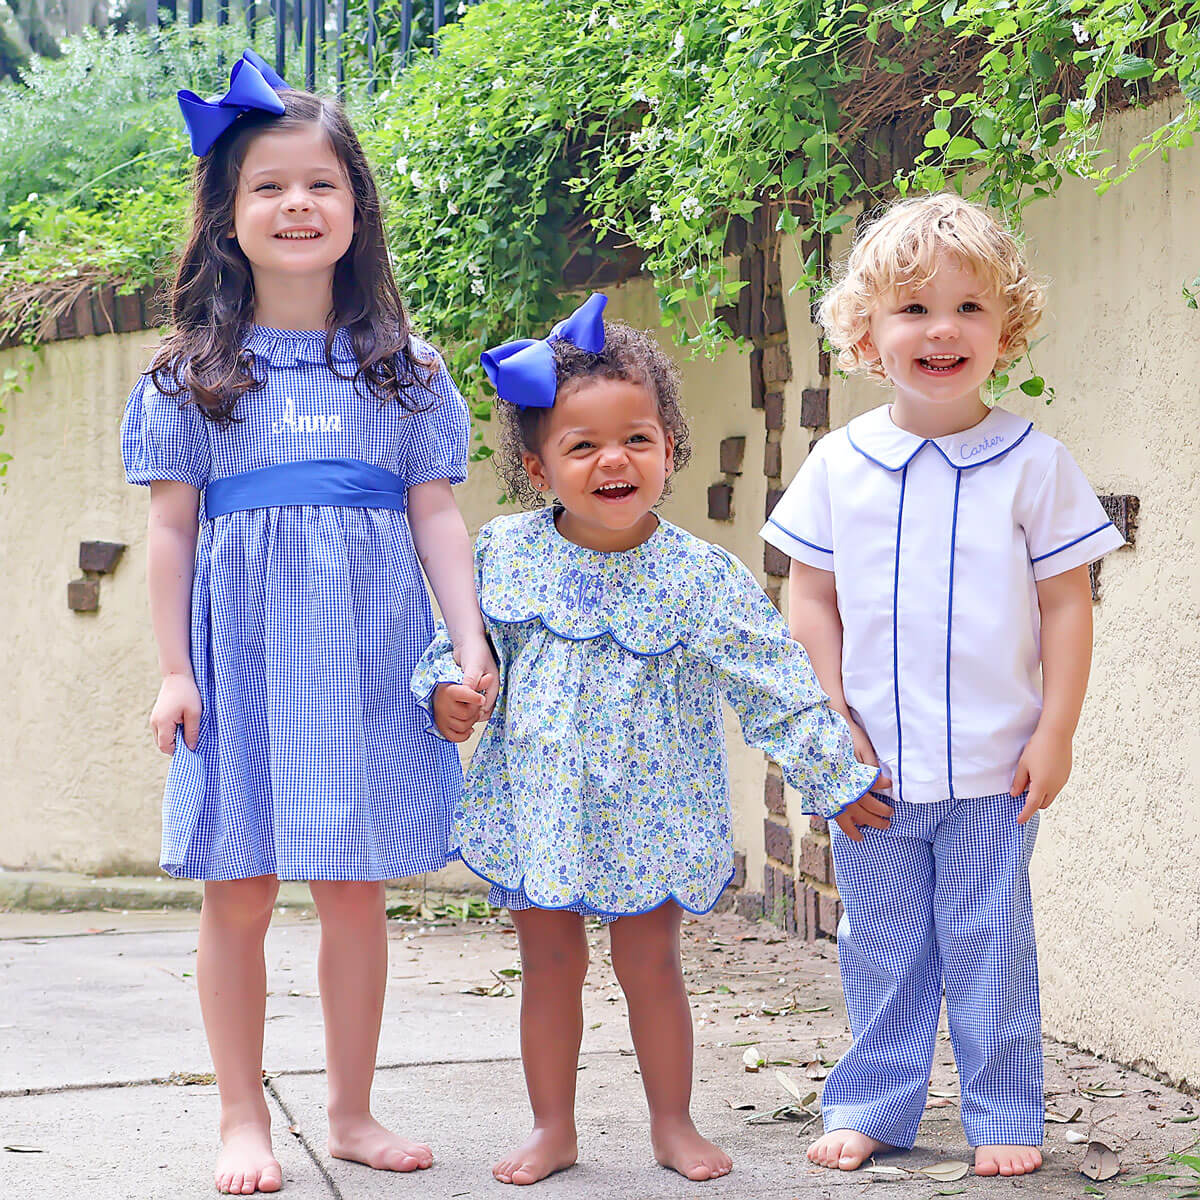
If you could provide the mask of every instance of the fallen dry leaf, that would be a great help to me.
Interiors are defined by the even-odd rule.
[[[941,1182],[955,1182],[968,1174],[970,1167],[968,1163],[958,1160],[945,1160],[920,1169],[918,1173]]]
[[[1066,1115],[1054,1109],[1047,1109],[1045,1112],[1045,1121],[1053,1123],[1060,1123],[1069,1124],[1078,1120],[1082,1115],[1083,1111],[1081,1107],[1077,1107],[1070,1115]]]
[[[1093,1141],[1088,1143],[1087,1151],[1079,1169],[1082,1175],[1098,1182],[1103,1182],[1116,1176],[1120,1171],[1120,1163],[1114,1151],[1104,1143]]]
[[[891,1178],[908,1178],[910,1173],[894,1166],[880,1165],[871,1165],[860,1169],[865,1173],[875,1174]]]
[[[15,1144],[6,1144],[3,1148],[6,1152],[19,1153],[45,1153],[44,1148]]]

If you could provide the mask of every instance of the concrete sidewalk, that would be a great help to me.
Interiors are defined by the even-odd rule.
[[[686,920],[686,960],[696,1022],[697,1062],[694,1111],[699,1127],[733,1155],[736,1169],[725,1180],[693,1184],[656,1167],[650,1154],[644,1105],[619,991],[606,958],[607,937],[595,930],[579,1094],[581,1162],[535,1189],[546,1200],[655,1200],[699,1196],[743,1200],[786,1200],[884,1184],[898,1200],[967,1194],[987,1200],[1016,1191],[1079,1199],[1090,1182],[1077,1172],[1085,1147],[1067,1142],[1067,1130],[1101,1139],[1119,1151],[1124,1174],[1098,1191],[1144,1172],[1200,1139],[1200,1102],[1161,1084],[1053,1042],[1046,1042],[1048,1106],[1075,1121],[1048,1125],[1046,1169],[1026,1179],[938,1181],[922,1175],[842,1174],[811,1168],[802,1155],[813,1130],[803,1121],[771,1121],[770,1114],[791,1100],[775,1073],[780,1069],[805,1093],[819,1090],[822,1073],[848,1042],[833,946],[783,940],[772,927],[723,914]],[[33,1194],[106,1200],[211,1196],[217,1104],[193,986],[196,915],[190,912],[122,913],[0,913],[0,1198]],[[289,912],[278,917],[267,942],[270,984],[265,1058],[286,1195],[297,1199],[419,1196],[424,1200],[465,1200],[513,1194],[490,1177],[490,1162],[524,1136],[529,1122],[518,1055],[518,996],[469,994],[496,984],[516,961],[515,937],[507,921],[391,922],[391,976],[374,1107],[382,1121],[435,1147],[434,1168],[411,1176],[385,1175],[329,1158],[324,1149],[322,1035],[315,975],[316,923]],[[934,1070],[934,1095],[916,1152],[880,1163],[912,1171],[946,1159],[970,1159],[957,1119],[957,1088],[948,1041],[942,1038]],[[747,1074],[742,1057],[753,1044],[775,1065]],[[1140,1189],[1166,1200],[1181,1190],[1159,1182]]]

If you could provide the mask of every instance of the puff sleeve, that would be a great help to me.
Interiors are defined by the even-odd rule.
[[[1021,515],[1035,580],[1039,581],[1095,561],[1124,544],[1124,539],[1109,519],[1082,471],[1064,446],[1055,441],[1049,466],[1036,492]]]
[[[450,376],[441,356],[430,348],[426,351],[433,357],[434,369],[428,381],[432,396],[423,389],[413,388],[413,395],[419,397],[420,411],[412,412],[409,418],[410,426],[404,449],[403,467],[401,473],[410,486],[445,478],[455,485],[466,480],[470,429],[470,419],[465,401]],[[418,351],[425,351],[425,347],[417,346]]]
[[[834,571],[834,560],[830,493],[827,467],[823,446],[819,442],[809,455],[761,529],[760,536],[795,560],[826,571]]]
[[[738,715],[745,739],[779,764],[786,780],[800,795],[803,812],[832,818],[868,792],[880,772],[855,760],[851,736],[845,721],[829,707],[802,646],[791,638],[782,619],[745,565],[714,549],[714,556],[724,568],[713,583],[709,618],[689,648],[713,670],[718,687]]]
[[[211,474],[211,454],[208,423],[196,405],[183,396],[169,396],[160,392],[148,375],[142,375],[134,387],[125,407],[121,430],[122,451],[127,481],[132,484],[147,485],[154,481],[169,480],[184,482],[200,490],[204,488]]]

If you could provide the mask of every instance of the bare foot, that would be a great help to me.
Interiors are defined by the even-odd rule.
[[[688,1117],[682,1121],[653,1123],[651,1136],[654,1155],[660,1165],[674,1170],[692,1181],[702,1181],[727,1175],[732,1168],[732,1160],[726,1153],[700,1135]]]
[[[578,1157],[576,1132],[573,1124],[559,1127],[535,1127],[526,1142],[494,1165],[492,1171],[494,1178],[503,1183],[526,1185],[535,1183],[553,1173],[574,1165]]]
[[[1031,1146],[989,1145],[976,1146],[975,1163],[975,1174],[981,1176],[1014,1176],[1030,1173],[1042,1166],[1043,1159],[1039,1149]]]
[[[848,1171],[857,1169],[869,1158],[877,1153],[890,1151],[896,1148],[853,1129],[839,1129],[827,1132],[808,1147],[807,1156],[812,1162],[827,1168]]]
[[[331,1121],[328,1148],[333,1157],[358,1162],[378,1170],[405,1172],[429,1168],[433,1162],[433,1155],[429,1146],[405,1139],[383,1127],[369,1113],[360,1117]]]
[[[282,1186],[282,1170],[272,1151],[269,1123],[249,1122],[222,1131],[222,1145],[215,1171],[216,1189],[223,1194],[236,1195],[249,1195],[258,1192],[278,1192]]]

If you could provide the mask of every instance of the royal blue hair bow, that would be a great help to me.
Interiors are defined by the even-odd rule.
[[[557,391],[557,376],[552,347],[552,342],[564,340],[590,353],[600,353],[606,344],[602,314],[608,298],[600,293],[593,293],[573,314],[553,327],[545,339],[522,339],[510,342],[482,353],[481,362],[489,379],[502,399],[519,407],[553,407]]]
[[[284,113],[284,106],[276,92],[289,89],[286,83],[263,58],[251,50],[247,50],[231,69],[229,87],[223,96],[207,101],[190,90],[180,90],[176,95],[190,134],[192,151],[197,157],[207,154],[220,136],[244,113],[255,110],[277,115]]]

